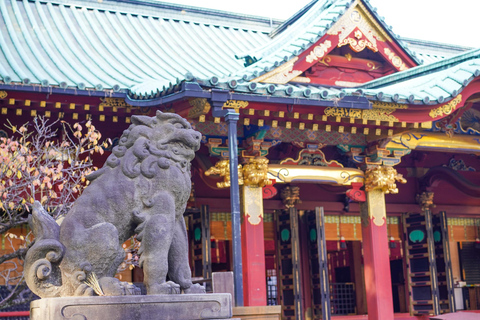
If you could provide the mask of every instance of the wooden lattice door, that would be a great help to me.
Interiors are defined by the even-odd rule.
[[[282,320],[298,320],[302,319],[302,306],[300,266],[298,230],[298,218],[296,208],[292,208],[288,210],[281,210],[276,212],[276,218],[278,261],[278,282],[280,301],[282,308]]]
[[[310,266],[310,284],[312,300],[312,311],[313,319],[320,319],[327,320],[331,319],[330,300],[330,287],[328,277],[328,265],[325,234],[325,222],[323,208],[316,208],[316,211],[309,211],[306,215],[309,233],[309,238],[308,247]]]
[[[428,209],[421,213],[406,213],[403,218],[403,223],[405,238],[405,247],[407,267],[407,275],[409,290],[409,297],[410,313],[415,315],[428,314],[437,315],[443,313],[450,312],[454,307],[452,276],[450,260],[447,225],[446,222],[446,216],[444,212],[432,217],[432,212]]]

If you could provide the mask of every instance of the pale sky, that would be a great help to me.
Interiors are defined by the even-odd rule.
[[[377,8],[380,16],[384,16],[387,24],[393,27],[393,32],[403,37],[460,45],[470,47],[480,47],[480,22],[478,17],[480,10],[480,0],[370,0],[371,4]],[[162,1],[221,10],[268,17],[282,19],[286,19],[310,2],[310,0],[296,0],[292,1],[278,0],[174,0],[160,0]]]

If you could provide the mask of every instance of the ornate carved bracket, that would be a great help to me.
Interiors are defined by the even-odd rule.
[[[368,165],[377,165],[394,166],[400,163],[403,156],[408,155],[411,151],[410,149],[394,148],[389,148],[376,145],[369,148],[358,147],[342,146],[342,150],[347,152],[345,153],[350,156],[352,160],[356,163]]]
[[[281,190],[281,197],[283,202],[286,207],[287,208],[291,208],[295,206],[296,204],[301,203],[299,192],[300,190],[298,186],[287,186]]]
[[[244,157],[248,157],[255,156],[263,157],[267,155],[270,147],[272,146],[272,142],[266,142],[262,140],[259,141],[252,138],[251,142],[248,142],[248,138],[246,143],[242,144],[244,146],[238,148],[239,154]],[[228,158],[228,147],[222,138],[207,138],[207,142],[205,145],[209,148],[209,152],[211,156],[219,156],[223,158]],[[246,145],[247,149],[244,149]]]
[[[256,158],[250,158],[248,162],[243,165],[243,181],[245,186],[256,187],[263,187],[267,185],[271,185],[272,181],[269,180],[267,176],[268,172],[268,165],[269,159],[262,157],[258,157]]]
[[[416,197],[416,201],[421,207],[422,211],[426,211],[435,207],[434,203],[433,202],[434,193],[432,192],[422,192],[421,194],[417,194]]]
[[[365,173],[365,190],[368,192],[375,190],[381,190],[385,193],[389,193],[394,194],[398,193],[396,182],[406,183],[406,180],[401,173],[400,175],[393,167],[385,166],[376,166],[367,169]]]
[[[289,158],[281,161],[280,164],[289,165],[308,165],[315,166],[334,167],[343,168],[342,164],[334,160],[330,161],[327,161],[324,153],[320,150],[321,146],[319,145],[307,145],[307,148],[300,151],[297,159]]]
[[[260,140],[253,136],[251,136],[244,140],[243,147],[246,149],[241,151],[243,152],[241,153],[242,157],[262,157],[268,154],[268,151],[272,144],[271,142],[265,142],[262,137]]]
[[[230,176],[229,160],[225,159],[219,161],[212,167],[208,169],[205,173],[206,176],[215,175],[217,175],[223,178],[223,182],[217,182],[217,187],[222,188],[227,188],[231,186]],[[243,185],[242,165],[238,165],[238,167],[239,185]]]
[[[247,163],[238,165],[238,169],[239,185],[243,185],[251,187],[263,187],[272,184],[272,181],[268,179],[267,175],[268,173],[268,159],[261,157],[249,158]],[[228,159],[224,159],[219,161],[212,167],[208,169],[205,173],[206,176],[215,175],[219,176],[223,178],[223,182],[217,182],[217,187],[222,188],[227,188],[231,186],[230,175],[230,165]]]
[[[434,167],[429,169],[425,176],[421,178],[420,183],[423,190],[429,190],[438,186],[441,181],[445,181],[463,193],[473,197],[480,197],[480,185],[475,184],[467,179],[456,171],[450,168],[446,167]]]
[[[357,182],[352,182],[351,184],[352,188],[348,190],[347,189],[346,195],[348,198],[354,201],[361,202],[365,202],[366,200],[366,196],[365,191],[359,189],[363,186],[363,183]]]

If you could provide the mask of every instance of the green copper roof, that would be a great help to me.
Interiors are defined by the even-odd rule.
[[[462,54],[458,55],[429,64],[416,67],[378,79],[369,82],[357,88],[343,90],[349,94],[354,92],[361,93],[371,100],[375,100],[408,104],[436,104],[445,102],[452,99],[462,91],[464,87],[470,83],[474,78],[480,76],[480,49],[474,49]]]
[[[105,1],[101,3],[94,1],[66,1],[58,0],[35,1],[1,0],[0,5],[0,79],[6,84],[36,85],[45,87],[76,88],[82,90],[86,88],[117,91],[129,89],[134,85],[154,80],[169,83],[191,71],[200,77],[224,76],[243,67],[243,61],[236,59],[235,54],[261,45],[270,40],[268,33],[271,29],[269,20],[256,17],[238,16],[211,11],[207,14],[201,10],[183,6],[161,5],[153,1]]]
[[[275,68],[301,53],[323,36],[328,29],[352,4],[355,0],[314,0],[282,24],[278,21],[252,16],[240,15],[213,10],[164,3],[153,0],[0,0],[0,87],[14,87],[26,90],[74,90],[112,94],[129,95],[129,99],[138,100],[154,99],[179,90],[180,84],[193,82],[205,89],[226,89],[240,94],[279,97],[302,100],[333,100],[349,95],[359,95],[356,89],[325,88],[321,86],[293,84],[280,85],[253,83],[249,81]],[[412,101],[416,103],[430,103],[447,99],[460,90],[477,71],[476,58],[475,54],[415,68],[374,81],[361,87],[365,96],[383,100]],[[420,55],[432,54],[439,59],[459,49],[445,46]],[[364,5],[386,30],[391,30],[377,14],[375,9],[365,0]],[[393,39],[414,58],[406,43],[390,32]],[[427,74],[442,72],[443,80],[430,79]],[[258,61],[247,67],[243,58],[248,56]],[[421,49],[429,46],[413,43]]]
[[[409,49],[413,50],[422,61],[423,59],[423,65],[429,64],[437,61],[457,55],[467,51],[473,49],[472,47],[468,47],[428,41],[408,38],[403,38]]]

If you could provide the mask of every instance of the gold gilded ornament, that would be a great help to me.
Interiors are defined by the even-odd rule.
[[[251,225],[258,225],[262,221],[263,217],[263,204],[262,191],[260,188],[256,188],[247,186],[243,186],[243,210],[245,217]]]
[[[395,55],[395,53],[388,48],[384,48],[384,52],[387,56],[388,58],[395,67],[401,71],[408,69],[408,68],[399,56]]]
[[[281,190],[281,197],[284,205],[288,208],[293,208],[296,204],[301,203],[301,202],[299,194],[299,187],[297,186],[287,186]]]
[[[459,95],[446,104],[430,111],[429,116],[432,118],[436,118],[442,116],[451,114],[454,110],[456,110],[457,105],[462,101],[462,96],[460,93]]]
[[[337,117],[346,118],[361,119],[362,117],[362,110],[358,109],[337,108],[335,107],[329,107],[324,110],[324,114],[327,116]]]
[[[188,114],[188,118],[196,118],[201,116],[202,115],[207,115],[211,108],[211,106],[205,98],[195,98],[190,100],[189,99],[189,104],[193,107],[189,110]]]
[[[102,101],[99,106],[103,107],[104,108],[109,107],[122,108],[131,107],[131,105],[127,104],[123,98],[107,98],[109,97],[100,99]]]
[[[256,187],[263,187],[267,185],[271,185],[273,183],[267,178],[268,170],[268,164],[269,160],[264,157],[258,157],[254,158],[251,158],[248,163],[243,165],[243,180],[245,186]]]
[[[425,211],[430,210],[435,207],[434,203],[433,202],[434,193],[432,192],[422,192],[421,194],[417,194],[416,197],[416,201],[421,207],[422,211]]]
[[[247,101],[235,100],[227,100],[222,107],[222,109],[233,109],[238,113],[240,108],[246,108],[249,104],[249,102]]]
[[[371,168],[367,169],[365,173],[365,191],[370,192],[374,190],[381,190],[388,195],[389,193],[394,194],[398,193],[398,189],[395,182],[406,183],[406,180],[401,173],[400,175],[393,167],[385,166],[378,166]]]
[[[284,84],[290,81],[294,78],[300,75],[303,72],[300,70],[293,70],[293,66],[298,59],[298,57],[294,57],[294,58],[280,66],[271,71],[264,74],[250,81],[253,82],[262,82],[267,83]]]
[[[328,51],[331,47],[331,40],[327,40],[322,43],[314,47],[313,49],[306,58],[307,63],[311,63],[315,61],[320,60],[326,55]]]
[[[0,91],[0,99],[2,99],[6,98],[8,94],[7,93],[6,91]]]
[[[391,106],[385,107],[374,107],[374,108],[369,110],[349,109],[341,108],[329,107],[324,110],[324,114],[327,116],[356,119],[373,120],[391,122],[399,122],[398,118],[391,114],[397,110]]]
[[[217,187],[222,188],[227,188],[231,186],[230,176],[229,160],[225,159],[219,161],[212,167],[208,169],[205,173],[206,176],[215,175],[219,175],[217,176],[223,177],[224,181],[222,182],[217,182]],[[243,185],[242,166],[238,164],[238,169],[239,185]]]

